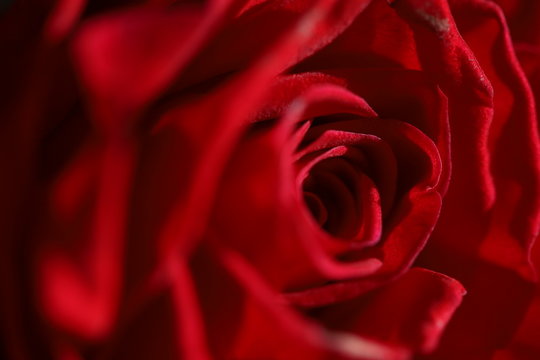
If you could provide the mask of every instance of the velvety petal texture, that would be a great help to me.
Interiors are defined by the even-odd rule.
[[[15,0],[0,4],[0,75],[0,128],[0,357],[12,359],[106,360],[111,359],[274,360],[536,359],[540,357],[540,299],[537,281],[540,248],[535,244],[540,228],[540,146],[536,108],[540,94],[538,5],[520,0],[94,0],[50,0],[38,2]]]
[[[426,64],[443,77],[447,73],[450,79],[471,77],[466,90],[455,89],[457,96],[463,96],[464,91],[475,91],[470,85],[477,81],[477,93],[455,103],[455,111],[463,117],[471,110],[478,121],[479,133],[471,132],[471,124],[456,122],[453,137],[457,143],[453,146],[453,177],[438,226],[433,236],[432,247],[425,252],[425,260],[434,268],[461,279],[471,295],[451,326],[447,338],[449,348],[440,352],[451,359],[453,351],[473,357],[489,356],[493,349],[504,346],[515,329],[531,295],[533,278],[529,258],[530,247],[538,230],[538,138],[537,121],[530,89],[517,62],[500,10],[489,1],[457,1],[432,7],[428,17],[424,16],[424,28],[420,28],[422,19],[414,2],[397,2],[396,8],[412,21],[418,17],[418,37],[432,38],[432,42],[439,45],[447,68],[440,69],[433,59],[433,47],[425,50]],[[433,18],[447,20],[448,25],[443,33],[433,23]],[[444,41],[453,36],[467,43],[459,47],[460,41]],[[456,236],[471,236],[469,241],[455,241]],[[471,151],[477,151],[477,162],[471,161]],[[456,22],[455,26],[448,17],[451,10]],[[508,146],[517,138],[523,139],[518,144]],[[465,58],[472,50],[478,62],[472,57]],[[494,330],[491,324],[506,324]],[[446,92],[452,105],[451,89]],[[461,137],[459,126],[466,126]],[[493,44],[488,48],[488,33]],[[467,146],[466,139],[471,135],[471,144]],[[498,286],[485,286],[495,281]],[[521,159],[517,169],[515,158]],[[453,263],[445,261],[450,255]],[[499,50],[500,56],[492,55]],[[476,34],[482,30],[486,35]],[[449,44],[454,47],[450,53]],[[529,166],[521,166],[528,161]],[[476,182],[479,188],[472,186]]]

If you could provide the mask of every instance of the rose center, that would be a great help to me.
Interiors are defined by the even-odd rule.
[[[362,201],[358,186],[362,172],[346,158],[340,157],[333,157],[321,161],[312,167],[310,173],[303,182],[304,200],[314,219],[321,227],[334,236],[342,238],[351,238],[357,234],[362,223]]]

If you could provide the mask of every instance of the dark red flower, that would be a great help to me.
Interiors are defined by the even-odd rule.
[[[0,9],[0,43],[7,56],[2,61],[1,111],[5,120],[1,134],[2,199],[0,219],[0,305],[4,353],[14,359],[407,359],[481,359],[534,358],[540,355],[536,340],[540,322],[535,270],[530,254],[540,226],[540,153],[535,104],[536,37],[529,35],[538,12],[522,10],[526,2],[475,0],[331,0],[85,1],[51,0],[39,5],[19,0]]]

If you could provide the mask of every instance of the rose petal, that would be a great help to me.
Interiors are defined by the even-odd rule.
[[[411,349],[412,351],[429,352],[435,348],[444,329],[456,308],[458,307],[465,292],[462,286],[455,280],[434,272],[419,268],[413,268],[397,280],[391,283],[372,294],[343,303],[339,302],[320,309],[312,309],[312,316],[322,321],[331,328],[348,331],[357,334],[369,336],[375,339],[395,344]]]
[[[403,359],[407,354],[398,347],[387,347],[383,344],[358,337],[352,337],[344,334],[328,332],[320,328],[315,324],[299,316],[282,302],[278,295],[272,292],[259,277],[252,267],[236,253],[219,250],[217,257],[199,252],[193,263],[197,281],[209,331],[214,353],[218,358],[239,358],[244,359],[266,357],[277,359],[285,359],[303,357],[314,359],[336,358],[387,359]],[[219,298],[219,307],[215,302]]]
[[[459,33],[446,2],[433,1],[428,9],[422,1],[397,1],[393,4],[397,11],[409,22],[416,33],[419,53],[424,67],[438,80],[449,101],[452,138],[453,180],[445,199],[445,206],[429,247],[424,253],[421,264],[451,275],[463,282],[471,293],[451,324],[439,352],[451,359],[463,355],[485,356],[508,341],[531,292],[527,255],[533,234],[537,232],[539,219],[538,208],[538,141],[532,97],[513,53],[506,28],[499,11],[491,2],[483,1],[451,2],[460,29],[478,56],[478,61]]]
[[[392,68],[416,70],[421,69],[412,32],[406,23],[402,22],[396,13],[390,10],[384,1],[373,1],[338,38],[326,47],[309,58],[298,68],[298,72],[305,71],[302,69],[326,69],[362,67],[367,68]]]

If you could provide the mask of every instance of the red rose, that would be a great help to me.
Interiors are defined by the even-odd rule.
[[[6,123],[2,133],[3,201],[1,208],[1,312],[5,356],[23,359],[398,359],[416,357],[438,359],[534,358],[540,355],[534,336],[538,331],[537,290],[530,252],[539,229],[539,144],[534,96],[517,57],[503,11],[518,25],[514,3],[483,0],[307,1],[121,1],[88,3],[65,0],[34,6],[17,0],[2,11],[2,47],[6,49],[2,105]]]

